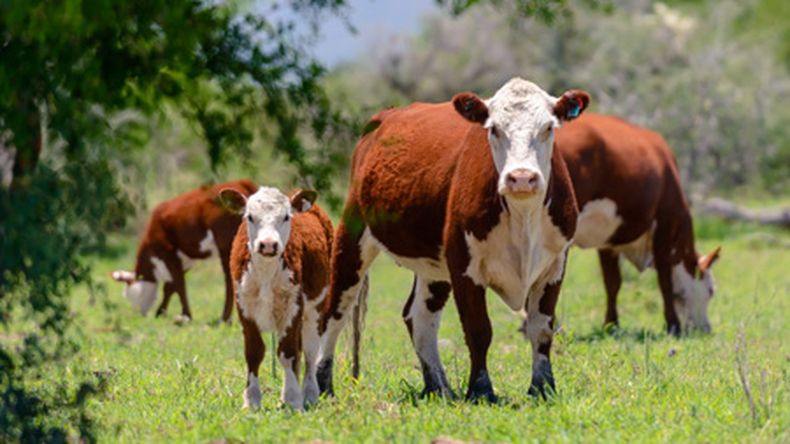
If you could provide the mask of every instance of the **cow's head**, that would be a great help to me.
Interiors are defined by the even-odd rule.
[[[697,329],[707,333],[712,331],[708,317],[708,305],[715,292],[715,282],[712,275],[711,268],[719,256],[720,248],[719,246],[710,253],[699,257],[695,252],[696,262],[693,270],[690,274],[682,261],[673,268],[672,281],[674,296],[674,307],[681,324],[681,328],[685,331]]]
[[[310,190],[297,190],[290,198],[275,188],[267,187],[262,187],[248,198],[241,193],[233,189],[223,189],[220,193],[221,200],[225,207],[234,213],[241,214],[247,227],[248,241],[248,247],[251,255],[259,259],[268,260],[279,258],[283,254],[291,233],[292,214],[309,210],[317,197],[317,192]]]
[[[531,82],[515,77],[509,81],[489,99],[484,101],[472,93],[459,93],[453,99],[453,104],[458,113],[468,120],[484,126],[488,131],[488,138],[498,176],[498,192],[502,195],[521,201],[545,195],[551,171],[551,161],[554,139],[554,131],[561,123],[578,117],[586,108],[591,100],[589,94],[580,90],[569,90],[556,99]]]
[[[134,272],[122,270],[117,270],[110,273],[111,278],[118,282],[126,283],[123,292],[124,297],[129,301],[133,308],[137,310],[144,316],[146,315],[155,301],[157,285],[156,282],[136,277]]]

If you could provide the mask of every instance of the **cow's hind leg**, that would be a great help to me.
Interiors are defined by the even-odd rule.
[[[291,320],[290,324],[286,329],[284,334],[279,334],[277,352],[279,361],[283,368],[284,374],[284,378],[281,399],[284,403],[296,410],[303,410],[304,403],[304,399],[298,376],[301,356],[302,334],[302,308],[300,303],[300,308]]]
[[[220,252],[220,259],[224,275],[225,283],[225,301],[221,318],[223,322],[230,324],[232,311],[234,303],[233,298],[233,286],[229,263],[230,259],[229,256],[230,256],[229,252]]]
[[[243,394],[244,408],[260,408],[261,394],[258,374],[259,368],[264,356],[265,348],[260,332],[257,326],[254,322],[241,317],[241,321],[243,329],[244,339],[245,357],[247,365],[247,385]]]
[[[319,325],[321,309],[324,301],[323,298],[318,298],[314,301],[307,301],[305,304],[302,329],[302,344],[305,362],[305,366],[303,378],[303,391],[305,404],[312,404],[316,402],[320,393],[317,378],[317,368],[321,343],[321,339],[319,333]]]
[[[621,287],[622,279],[619,264],[619,255],[611,250],[603,249],[598,250],[599,260],[601,268],[607,296],[607,308],[604,325],[618,325],[617,300],[617,296]]]
[[[431,281],[415,276],[414,285],[410,296],[403,310],[402,315],[410,334],[414,348],[421,365],[425,386],[421,396],[426,396],[432,393],[452,397],[453,393],[450,387],[441,362],[438,347],[438,333],[443,308],[449,296],[451,286],[448,282],[436,281]]]
[[[169,304],[173,294],[177,291],[174,286],[171,282],[166,282],[163,286],[163,297],[162,301],[160,305],[156,311],[156,317],[166,314],[167,310]]]
[[[358,299],[358,292],[361,286],[363,278],[370,264],[379,251],[368,229],[360,225],[358,216],[355,224],[347,224],[348,217],[344,217],[344,221],[338,225],[334,241],[330,283],[330,288],[321,318],[320,329],[322,336],[321,355],[317,369],[317,380],[321,393],[333,394],[332,375],[335,348],[340,332],[352,315],[353,308]]]

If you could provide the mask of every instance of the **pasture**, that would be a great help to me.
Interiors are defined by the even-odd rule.
[[[786,243],[781,248],[752,233],[764,228],[697,220],[697,248],[703,252],[721,243],[722,258],[713,270],[719,287],[709,309],[714,334],[675,338],[666,335],[654,271],[638,274],[626,263],[619,307],[622,329],[609,333],[601,328],[606,302],[595,252],[572,249],[558,309],[561,331],[556,335],[552,355],[559,394],[548,402],[532,400],[527,394],[531,369],[530,346],[516,330],[520,320],[497,298],[490,294],[488,305],[494,327],[494,340],[489,353],[489,370],[500,404],[479,406],[461,400],[419,399],[423,379],[400,314],[412,284],[411,275],[383,255],[374,263],[362,355],[362,375],[358,382],[351,379],[348,334],[341,338],[335,376],[336,399],[325,399],[303,414],[279,406],[282,371],[278,363],[272,375],[271,336],[265,334],[267,353],[261,370],[262,408],[258,411],[242,410],[242,391],[246,381],[241,329],[234,309],[232,326],[217,325],[223,299],[222,272],[216,260],[200,264],[186,276],[195,320],[184,326],[175,325],[172,318],[181,311],[177,300],[172,301],[167,318],[139,317],[121,297],[121,286],[110,281],[106,274],[117,268],[128,268],[133,262],[137,239],[126,234],[111,237],[111,253],[94,259],[94,279],[106,285],[106,296],[80,288],[72,299],[72,310],[80,330],[81,353],[73,360],[51,369],[48,376],[54,387],[90,373],[106,377],[106,392],[91,400],[88,409],[98,426],[100,441],[139,442],[299,442],[319,440],[337,442],[427,442],[438,437],[487,442],[788,442],[790,438],[790,260],[787,234],[768,232]],[[455,393],[463,395],[468,374],[467,352],[454,306],[449,301],[439,336],[442,358]],[[748,400],[740,374],[744,374],[753,405]]]

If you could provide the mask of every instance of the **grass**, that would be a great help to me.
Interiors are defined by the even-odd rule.
[[[441,436],[463,440],[537,442],[735,442],[790,442],[790,253],[765,242],[755,244],[749,235],[756,227],[729,227],[713,222],[699,222],[698,248],[705,252],[721,242],[723,257],[714,268],[719,290],[709,309],[714,333],[677,339],[665,335],[655,274],[651,271],[640,275],[624,264],[624,284],[619,298],[622,329],[612,334],[602,331],[605,301],[595,252],[573,249],[558,310],[562,328],[555,341],[553,361],[559,394],[548,402],[535,401],[527,395],[531,369],[528,343],[517,332],[518,320],[495,295],[490,295],[489,308],[494,326],[494,340],[489,353],[489,369],[500,404],[474,405],[467,402],[417,398],[423,382],[400,312],[411,285],[411,275],[381,255],[372,272],[370,305],[363,345],[361,380],[350,379],[349,341],[341,341],[335,377],[336,399],[325,399],[307,413],[296,413],[280,406],[281,368],[273,369],[268,350],[261,372],[263,403],[260,412],[241,409],[245,375],[241,329],[236,318],[231,326],[213,324],[222,310],[223,286],[219,263],[201,263],[187,278],[195,321],[177,327],[171,318],[181,311],[175,299],[166,318],[141,318],[120,298],[121,288],[106,277],[109,271],[132,265],[136,240],[120,236],[113,238],[113,253],[95,260],[95,274],[107,287],[107,298],[92,296],[86,289],[75,292],[73,311],[82,331],[80,355],[50,373],[54,383],[97,371],[107,376],[107,392],[91,401],[90,410],[99,427],[101,441],[138,442],[202,442],[220,440],[254,442],[286,442],[320,440],[339,442],[426,442]],[[464,394],[469,362],[455,307],[449,303],[440,332],[441,354],[455,392]],[[770,236],[789,237],[775,230]],[[743,387],[748,386],[752,405]]]

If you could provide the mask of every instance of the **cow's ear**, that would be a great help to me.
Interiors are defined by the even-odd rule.
[[[224,188],[219,192],[220,201],[225,208],[231,212],[237,214],[242,214],[246,208],[247,197],[237,190],[230,188]]]
[[[468,92],[464,92],[458,94],[453,97],[452,102],[455,109],[459,114],[469,121],[483,125],[487,120],[489,116],[489,110],[485,103],[475,94]]]
[[[564,92],[556,102],[554,106],[554,114],[562,121],[569,121],[574,119],[580,115],[588,106],[591,99],[589,94],[584,91],[575,89]]]
[[[121,270],[117,270],[110,273],[110,277],[114,280],[118,282],[122,282],[128,284],[126,285],[131,285],[134,281],[134,273],[130,271]]]
[[[290,199],[292,208],[295,212],[304,212],[309,210],[312,206],[316,200],[318,196],[317,192],[313,190],[298,190],[292,195]]]
[[[719,257],[721,247],[719,246],[711,252],[706,255],[699,258],[698,261],[698,266],[701,272],[705,272],[710,269],[710,268],[715,262]]]

